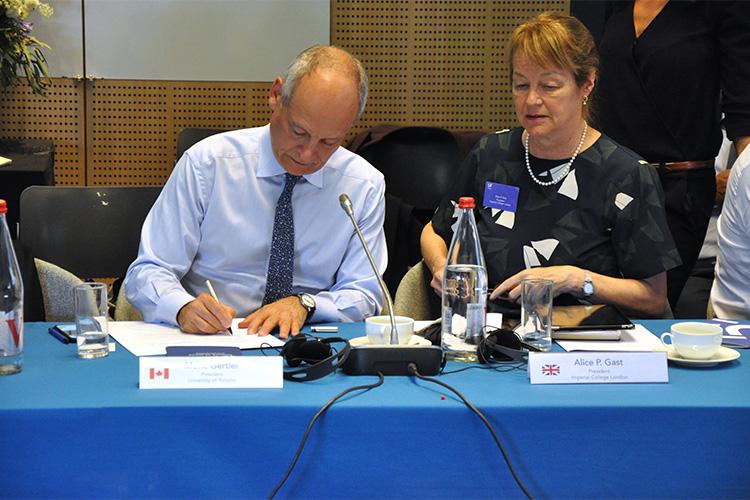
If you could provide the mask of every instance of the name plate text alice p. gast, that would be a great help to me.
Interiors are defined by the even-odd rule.
[[[139,389],[238,388],[283,388],[283,361],[281,356],[157,356],[157,357],[139,357]]]
[[[665,352],[575,352],[556,352],[552,353],[530,352],[528,363],[528,372],[531,384],[594,384],[617,383],[668,383],[667,357]]]

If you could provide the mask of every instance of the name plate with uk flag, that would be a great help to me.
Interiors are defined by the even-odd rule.
[[[283,360],[281,356],[160,356],[156,357],[139,357],[139,389],[240,388],[283,388]]]
[[[667,357],[665,352],[574,352],[530,352],[528,360],[528,372],[531,384],[595,384],[618,383],[668,383]]]

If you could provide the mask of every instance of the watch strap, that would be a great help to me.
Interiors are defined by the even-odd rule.
[[[306,309],[307,313],[306,321],[310,319],[316,310],[316,306],[314,298],[310,294],[304,293],[300,293],[296,295],[300,301],[300,304]]]

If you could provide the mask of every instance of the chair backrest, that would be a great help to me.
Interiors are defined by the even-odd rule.
[[[127,299],[124,286],[121,286],[116,297],[115,305],[114,318],[115,321],[143,321],[143,317],[140,311],[133,306]]]
[[[40,286],[42,291],[44,307],[44,315],[41,321],[56,322],[75,322],[74,297],[73,289],[84,282],[81,279],[69,272],[51,263],[38,259],[34,259]]]
[[[389,133],[376,142],[364,146],[356,152],[363,157],[384,174],[386,182],[386,191],[415,207],[415,214],[422,223],[429,221],[434,210],[447,192],[462,161],[459,145],[451,132],[440,128],[428,127],[402,127]]]
[[[421,260],[420,240],[423,224],[414,215],[414,208],[393,195],[385,194],[386,207],[384,229],[388,254],[388,265],[382,276],[393,298],[395,295],[399,284],[409,268]]]
[[[229,129],[198,128],[185,128],[179,132],[177,140],[177,149],[176,160],[179,160],[186,150],[198,142],[212,135],[227,131]]]
[[[45,321],[44,295],[42,290],[35,260],[29,249],[25,247],[20,240],[14,239],[13,244],[15,253],[19,262],[19,266],[24,286],[24,320],[29,322],[40,321]]]
[[[424,261],[418,261],[404,276],[398,288],[394,301],[394,313],[412,318],[416,320],[433,320],[440,317],[440,300],[430,286],[432,276]]]
[[[35,257],[56,265],[83,279],[119,278],[124,276],[128,267],[136,257],[143,223],[148,212],[161,191],[162,187],[62,187],[32,186],[22,192],[20,204],[20,231],[19,238]]]

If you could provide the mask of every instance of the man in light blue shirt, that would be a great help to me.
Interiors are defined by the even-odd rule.
[[[263,336],[278,328],[281,338],[297,334],[306,321],[357,321],[379,312],[383,303],[379,286],[346,213],[339,206],[339,195],[347,192],[353,203],[355,216],[381,273],[388,264],[383,226],[385,209],[383,176],[364,159],[339,146],[362,111],[367,97],[367,78],[360,62],[339,48],[315,46],[300,54],[284,75],[273,82],[268,102],[273,113],[269,125],[214,135],[192,147],[182,156],[144,223],[138,257],[129,268],[125,282],[128,300],[142,312],[146,321],[174,324],[189,333],[216,333],[228,329],[234,316],[245,317],[240,325]],[[276,206],[285,184],[285,173],[300,176],[291,193],[294,239],[292,287],[289,295],[264,305]],[[212,282],[219,302],[210,295],[206,281]]]
[[[710,294],[710,298],[713,310],[718,319],[750,320],[750,146],[746,146],[732,166],[726,188],[726,193],[722,210],[717,223],[717,231],[719,252],[715,267],[715,277]]]

